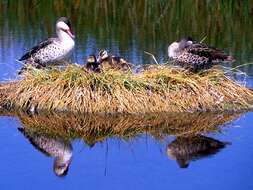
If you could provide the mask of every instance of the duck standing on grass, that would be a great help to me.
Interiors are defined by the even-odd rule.
[[[75,44],[74,38],[75,36],[73,35],[72,28],[70,22],[67,18],[63,17],[62,17],[57,20],[56,25],[56,31],[57,37],[55,38],[50,38],[47,40],[40,43],[36,46],[34,47],[21,57],[19,60],[26,64],[30,64],[38,68],[45,67],[52,64],[58,63],[69,58],[74,48]]]
[[[102,50],[99,52],[98,61],[99,63],[101,68],[109,68],[116,69],[127,70],[131,69],[131,64],[126,61],[126,60],[121,57],[116,56],[112,55],[109,55],[107,51],[106,50]]]
[[[173,60],[174,63],[183,67],[184,68],[189,70],[195,72],[205,69],[209,69],[210,68],[214,65],[223,62],[231,63],[231,62],[235,61],[233,57],[218,49],[209,46],[203,43],[200,43],[193,41],[191,37],[181,39],[179,42],[173,42],[168,48],[168,57]]]

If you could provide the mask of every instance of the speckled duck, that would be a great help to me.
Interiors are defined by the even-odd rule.
[[[54,63],[60,62],[64,60],[69,58],[73,50],[75,45],[74,36],[72,30],[72,28],[70,22],[67,18],[63,17],[62,17],[57,20],[56,25],[56,31],[57,37],[55,38],[50,38],[47,40],[40,43],[31,49],[20,58],[19,61],[21,61],[26,64],[30,64],[37,67],[44,67]]]
[[[176,64],[182,66],[182,67],[192,71],[197,71],[210,68],[214,65],[223,62],[233,62],[234,58],[221,50],[211,47],[203,43],[199,43],[194,41],[191,37],[181,39],[179,42],[173,42],[168,48],[168,57]]]

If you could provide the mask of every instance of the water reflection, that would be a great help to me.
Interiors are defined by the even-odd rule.
[[[21,120],[22,128],[18,129],[29,141],[36,149],[48,156],[54,158],[54,171],[57,176],[62,176],[67,175],[72,156],[72,147],[71,143],[76,139],[80,139],[87,145],[93,148],[96,143],[106,143],[106,139],[114,137],[125,140],[127,142],[140,137],[144,134],[152,137],[158,141],[167,143],[167,138],[174,135],[177,139],[168,144],[167,153],[170,158],[175,159],[182,168],[188,167],[190,161],[206,157],[214,154],[227,145],[227,143],[208,137],[201,135],[211,132],[218,132],[230,122],[239,117],[241,113],[224,113],[220,114],[208,113],[169,113],[146,115],[89,115],[67,114],[45,113],[37,115],[28,115],[22,112],[14,113],[1,113],[1,115],[9,115],[16,116]]]
[[[186,168],[190,165],[188,164],[192,161],[195,161],[202,158],[208,157],[217,153],[222,149],[226,147],[226,145],[230,144],[230,143],[217,140],[213,138],[208,137],[201,135],[197,135],[199,136],[189,137],[180,137],[176,138],[173,142],[168,145],[167,149],[167,153],[170,158],[177,161],[178,165],[182,168]]]
[[[57,176],[63,176],[67,175],[69,167],[71,163],[72,153],[72,146],[70,141],[67,141],[61,138],[53,137],[51,137],[47,134],[43,134],[38,133],[35,131],[31,130],[31,128],[18,128],[19,131],[23,134],[25,138],[27,138],[33,147],[45,155],[54,158],[53,170]]]

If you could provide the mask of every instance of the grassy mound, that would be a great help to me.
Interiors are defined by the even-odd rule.
[[[4,102],[9,102],[13,105],[25,109],[30,109],[62,111],[84,112],[95,113],[141,113],[164,112],[209,111],[239,110],[251,108],[253,101],[253,92],[225,76],[223,72],[218,70],[211,70],[198,74],[192,74],[180,68],[173,68],[169,66],[153,66],[138,74],[114,70],[108,70],[101,73],[88,72],[84,69],[77,65],[69,65],[66,69],[61,70],[54,68],[50,70],[40,70],[32,69],[24,73],[24,77],[8,95]]]

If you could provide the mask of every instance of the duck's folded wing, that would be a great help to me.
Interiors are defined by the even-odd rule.
[[[193,44],[188,50],[188,52],[196,55],[205,57],[211,60],[228,61],[232,61],[234,58],[223,51],[212,47],[208,47],[206,44],[202,44],[198,43],[200,44]]]
[[[32,56],[32,55],[36,53],[41,49],[49,45],[54,42],[54,38],[49,38],[48,40],[41,42],[37,45],[35,46],[20,58],[19,61],[22,61],[27,59]]]
[[[49,156],[50,156],[50,153],[40,144],[44,143],[45,145],[47,139],[45,137],[35,134],[29,133],[29,131],[28,131],[24,128],[18,128],[18,129],[28,140],[33,147],[44,154],[44,155]]]

